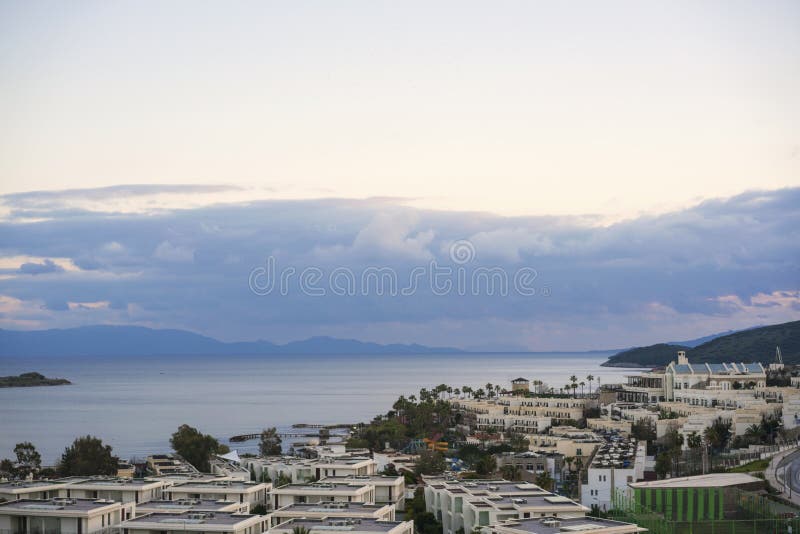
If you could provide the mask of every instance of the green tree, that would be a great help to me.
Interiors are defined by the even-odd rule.
[[[16,469],[13,462],[7,458],[0,461],[0,477],[15,478],[16,476]]]
[[[25,478],[31,473],[37,473],[41,467],[41,456],[32,443],[28,442],[17,443],[14,449],[14,453],[17,459],[17,466],[18,476],[21,478]]]
[[[415,491],[413,498],[406,501],[405,520],[414,520],[415,531],[419,534],[441,534],[443,531],[443,526],[432,513],[427,512],[424,496],[424,491],[422,487],[418,487]]]
[[[260,436],[259,451],[262,456],[276,456],[282,454],[282,442],[275,427],[271,427],[263,430]]]
[[[650,442],[655,441],[657,436],[655,423],[648,417],[644,417],[634,422],[631,427],[631,435],[636,439]]]
[[[504,479],[511,481],[515,481],[520,480],[521,470],[518,465],[510,464],[504,464],[501,469],[501,473]]]
[[[529,450],[530,442],[527,438],[526,440],[523,434],[513,434],[510,439],[510,444],[512,448],[515,452],[524,452]]]
[[[266,507],[267,506],[262,503],[260,503],[250,508],[250,514],[261,515],[266,515],[268,512]]]
[[[115,475],[117,471],[118,458],[112,455],[112,446],[104,445],[99,438],[88,435],[76,439],[73,444],[65,449],[58,466],[58,471],[61,476]]]
[[[442,473],[446,468],[446,462],[442,453],[433,451],[423,451],[419,456],[419,458],[415,466],[415,473],[418,475],[433,475]]]
[[[303,526],[294,526],[292,529],[292,534],[310,534],[310,530],[307,527]]]
[[[397,470],[395,465],[391,463],[389,463],[380,474],[388,476],[399,476],[399,474]]]
[[[723,421],[721,418],[717,418],[710,427],[706,428],[704,432],[704,438],[714,451],[721,451],[726,447],[731,436],[731,423]]]
[[[497,463],[496,458],[492,455],[488,454],[481,457],[478,461],[475,466],[475,470],[479,475],[483,476],[487,476],[493,474],[497,469]]]
[[[536,476],[536,485],[548,491],[552,491],[554,484],[554,480],[546,470]]]
[[[655,471],[659,478],[664,478],[667,473],[671,472],[672,464],[672,455],[668,452],[662,452],[656,456]]]
[[[214,454],[221,454],[227,447],[222,446],[213,436],[209,435],[203,434],[196,429],[186,424],[180,426],[176,432],[171,435],[170,442],[172,448],[189,463],[202,472],[206,472],[210,471],[210,457]]]
[[[292,481],[293,480],[282,472],[280,472],[278,478],[275,480],[274,487],[279,487],[287,485],[291,483]]]

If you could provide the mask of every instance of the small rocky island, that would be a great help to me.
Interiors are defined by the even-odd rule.
[[[36,372],[22,373],[18,376],[8,376],[0,377],[0,388],[21,387],[54,386],[72,384],[69,380],[61,378],[48,378],[41,374]]]

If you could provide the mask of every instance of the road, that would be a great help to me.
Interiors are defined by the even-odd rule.
[[[781,475],[787,492],[792,496],[800,496],[800,450],[796,450],[782,459],[778,465],[776,470],[776,474]]]

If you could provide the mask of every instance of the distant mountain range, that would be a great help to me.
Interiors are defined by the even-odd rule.
[[[676,359],[677,350],[685,350],[690,362],[705,363],[742,362],[756,362],[769,363],[774,362],[776,347],[781,347],[784,363],[800,364],[800,320],[781,324],[758,327],[718,336],[694,346],[687,342],[681,344],[663,343],[630,349],[615,354],[603,365],[613,367],[650,367],[663,366]]]
[[[0,329],[0,357],[47,357],[104,356],[108,357],[213,355],[220,356],[247,355],[300,355],[437,354],[480,352],[527,352],[524,347],[472,347],[468,350],[412,344],[383,344],[322,336],[281,344],[263,340],[244,342],[225,342],[188,331],[172,329],[157,329],[135,326],[96,325],[76,328],[27,331],[6,330]],[[800,363],[800,320],[795,322],[711,335],[692,340],[663,343],[641,347],[620,350],[603,365],[621,367],[649,367],[665,365],[675,359],[677,350],[686,350],[691,361],[702,362],[743,361],[773,362],[776,346],[780,346],[786,363]],[[583,351],[590,353],[612,352],[611,350]]]
[[[284,344],[277,344],[263,340],[248,342],[224,342],[205,336],[182,330],[156,329],[134,326],[117,326],[99,325],[65,329],[26,331],[0,330],[0,356],[33,357],[105,356],[110,357],[167,355],[269,355],[274,354],[289,355],[312,354],[403,354],[460,353],[465,351],[449,347],[433,347],[414,344],[381,344],[328,337],[316,337]]]
[[[666,342],[667,345],[678,345],[684,347],[696,347],[702,344],[713,340],[720,337],[732,334],[738,332],[752,329],[757,327],[751,327],[751,328],[739,330],[729,330],[724,332],[713,334],[690,340],[680,341],[674,341]]]

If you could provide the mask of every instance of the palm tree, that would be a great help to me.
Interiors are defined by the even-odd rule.
[[[539,385],[540,387],[542,385],[542,381],[537,379],[533,381],[534,388],[534,392],[537,393],[538,393],[539,389]]]
[[[572,384],[571,388],[573,389],[573,394],[575,394],[575,390],[577,389],[577,384],[578,380],[576,376],[574,375],[573,374],[570,378],[570,381]]]
[[[687,439],[687,444],[690,449],[699,449],[702,445],[702,437],[696,432],[692,432]]]
[[[456,397],[460,397],[461,393],[461,391],[459,388],[455,388],[453,389],[453,393]]]
[[[591,396],[592,390],[592,383],[595,377],[591,374],[589,374],[586,378],[589,383],[589,393]]]
[[[551,491],[553,488],[554,481],[547,471],[545,471],[536,476],[536,485],[547,491]]]
[[[571,390],[571,384],[568,383],[567,385],[566,383],[562,391],[566,391],[568,395],[570,388]]]
[[[520,466],[512,464],[507,464],[502,467],[501,471],[503,478],[510,481],[514,481],[519,480],[519,476],[521,471]]]
[[[302,526],[296,526],[292,528],[292,534],[310,534],[310,530],[306,527]]]
[[[584,395],[584,388],[586,384],[585,382],[581,381],[579,384],[581,388],[582,394],[582,398]]]

